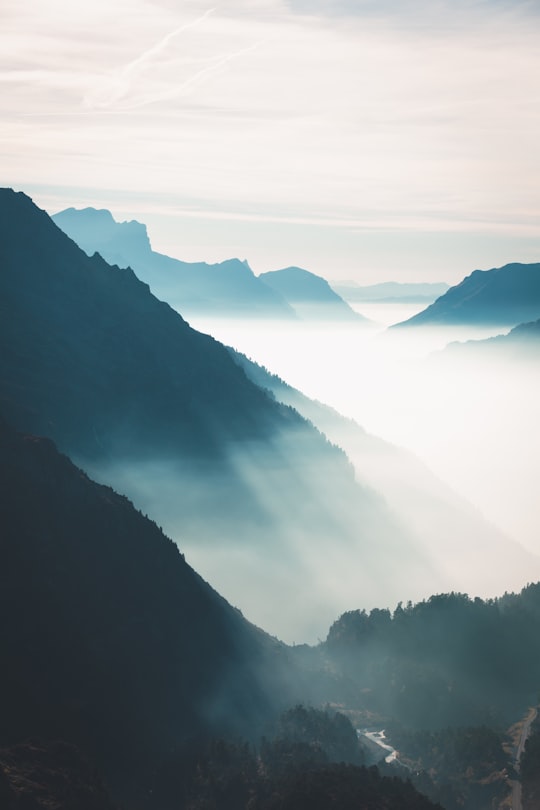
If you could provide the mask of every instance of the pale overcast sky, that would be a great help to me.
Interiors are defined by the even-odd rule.
[[[4,184],[23,190],[51,213],[69,206],[109,207],[117,219],[137,219],[146,223],[155,248],[184,259],[216,261],[233,256],[247,258],[256,273],[296,263],[332,279],[457,281],[476,268],[489,268],[512,260],[540,262],[540,3],[497,0],[216,0],[211,5],[199,0],[1,0],[0,13],[1,154]]]

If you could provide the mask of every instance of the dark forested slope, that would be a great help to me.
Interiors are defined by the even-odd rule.
[[[257,736],[260,724],[297,694],[285,647],[252,626],[187,565],[175,544],[163,535],[156,525],[136,511],[128,500],[106,487],[97,485],[55,449],[51,441],[17,433],[0,424],[0,644],[3,664],[0,670],[0,745],[20,743],[30,736],[46,739],[61,739],[77,745],[99,765],[109,781],[121,790],[139,787],[159,762],[189,741],[210,733],[241,733]]]
[[[12,422],[40,433],[51,433],[60,444],[74,452],[101,453],[114,447],[124,452],[140,453],[148,443],[165,448],[178,443],[200,453],[217,452],[228,439],[263,437],[292,418],[292,413],[277,412],[274,404],[231,362],[224,348],[210,337],[194,331],[172,308],[156,299],[131,270],[108,266],[98,255],[89,258],[23,194],[3,189],[0,195],[1,320],[0,337],[3,348],[1,363],[1,401],[5,413]]]

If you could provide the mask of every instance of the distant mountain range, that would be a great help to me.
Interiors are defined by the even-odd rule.
[[[449,326],[465,324],[474,325],[514,326],[518,324],[537,320],[540,316],[540,263],[526,264],[512,263],[499,268],[484,271],[476,270],[459,284],[451,288],[426,309],[407,320],[392,327],[396,328],[428,326]]]
[[[443,352],[436,353],[439,361],[442,356],[464,359],[470,357],[499,360],[514,360],[522,362],[532,361],[536,362],[540,356],[540,319],[532,322],[520,324],[511,329],[509,333],[482,340],[471,340],[463,342],[453,342],[448,345]]]
[[[347,432],[335,417],[322,419],[300,395],[266,390],[273,387],[233,360],[226,348],[209,336],[194,331],[170,306],[157,300],[131,270],[110,266],[99,256],[88,257],[27,196],[7,190],[0,193],[0,229],[2,255],[0,341],[5,350],[0,356],[0,406],[4,417],[18,429],[50,437],[93,477],[126,494],[177,540],[195,567],[230,599],[241,604],[258,624],[288,638],[308,640],[361,595],[365,603],[378,604],[383,582],[385,603],[401,599],[405,580],[410,598],[421,598],[428,591],[474,583],[477,561],[491,548],[494,593],[510,578],[535,570],[539,561],[492,530],[447,491],[436,493],[429,475],[412,476],[412,463],[367,441],[358,426]],[[429,534],[437,532],[436,502],[444,506],[449,543],[440,542],[438,558]],[[276,589],[289,603],[302,605],[295,615],[275,604]],[[406,481],[422,481],[419,493],[402,483],[404,468]],[[356,471],[337,444],[342,444],[355,460]],[[470,566],[462,565],[460,553],[472,561]]]
[[[416,283],[386,282],[363,286],[353,282],[344,281],[332,284],[333,289],[347,301],[358,302],[409,302],[414,303],[431,302],[448,291],[449,285],[443,282],[427,283]]]
[[[302,319],[367,322],[368,319],[357,313],[334,291],[325,279],[299,267],[289,267],[284,269],[263,273],[258,277],[263,282],[284,297]]]
[[[136,221],[116,222],[109,210],[88,208],[82,209],[70,208],[53,215],[54,222],[89,255],[97,252],[108,262],[124,267],[130,266],[140,279],[149,284],[153,293],[159,298],[166,301],[186,317],[200,316],[290,319],[363,320],[330,287],[325,280],[308,271],[296,267],[256,277],[247,262],[234,258],[215,264],[182,262],[152,250],[146,226]]]
[[[194,331],[170,306],[157,300],[131,270],[108,266],[100,256],[89,257],[23,194],[5,190],[0,195],[0,231],[2,252],[0,342],[0,407],[5,418],[20,430],[49,436],[92,476],[129,496],[178,540],[192,563],[230,599],[241,602],[258,624],[291,638],[309,639],[356,599],[359,587],[369,601],[379,599],[379,582],[385,582],[386,598],[399,599],[404,578],[416,583],[445,582],[430,566],[429,558],[379,495],[357,483],[348,457],[294,410],[279,403],[251,381],[218,341]]]
[[[265,317],[295,319],[297,315],[284,298],[257,279],[247,262],[234,259],[215,264],[183,262],[153,251],[148,236],[146,226],[136,221],[117,223],[108,210],[70,208],[53,215],[54,222],[90,256],[97,252],[107,261],[122,267],[131,267],[140,279],[149,284],[153,293],[186,316],[206,314],[224,317]]]

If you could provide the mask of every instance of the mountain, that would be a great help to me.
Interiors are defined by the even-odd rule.
[[[444,282],[424,283],[385,282],[371,285],[362,285],[349,281],[333,284],[333,289],[347,301],[360,302],[364,301],[379,302],[431,302],[445,293],[450,286]]]
[[[119,807],[153,810],[212,807],[221,810],[248,806],[265,810],[283,795],[281,806],[298,806],[299,796],[323,797],[326,806],[353,807],[366,795],[372,808],[433,807],[407,783],[353,765],[362,761],[356,732],[344,716],[301,707],[297,695],[310,699],[311,686],[287,648],[248,623],[189,567],[177,547],[124,497],[90,479],[55,448],[50,440],[18,433],[0,421],[0,639],[4,661],[0,673],[0,805],[7,810],[50,808],[61,810],[114,810]],[[275,739],[264,738],[256,752],[261,731],[276,728]],[[277,711],[289,702],[297,704],[277,721]]]
[[[416,548],[429,555],[433,570],[441,572],[444,577],[444,588],[474,593],[478,592],[494,594],[510,588],[519,588],[531,576],[540,576],[540,559],[511,540],[487,521],[480,512],[441,481],[412,453],[368,433],[353,420],[345,418],[331,408],[307,397],[243,355],[231,349],[232,356],[255,383],[271,392],[277,401],[293,408],[311,422],[333,442],[344,450],[354,465],[357,481],[363,486],[382,495],[393,512],[414,538]],[[485,566],[485,559],[490,559],[490,566]]]
[[[517,361],[523,363],[530,361],[536,362],[540,353],[540,319],[529,323],[518,324],[508,333],[481,340],[471,340],[463,342],[456,341],[451,343],[441,352],[436,353],[436,357],[439,362],[444,357],[466,360],[466,358],[499,361]]]
[[[139,792],[156,767],[173,752],[201,735],[231,733],[252,734],[293,696],[293,675],[284,646],[251,625],[192,570],[174,543],[124,497],[92,481],[57,450],[50,440],[17,433],[2,422],[0,426],[0,549],[0,637],[4,662],[0,671],[1,746],[19,744],[30,738],[57,739],[76,745],[97,764],[115,793]]]
[[[451,326],[460,324],[513,326],[525,322],[537,320],[540,315],[540,263],[528,264],[513,263],[486,271],[476,270],[458,285],[452,287],[426,309],[409,319],[392,327],[397,328],[423,326]]]
[[[23,194],[5,190],[0,195],[1,306],[0,331],[0,410],[18,430],[49,436],[94,478],[126,494],[178,541],[190,562],[228,598],[248,611],[251,619],[287,640],[311,640],[339,613],[361,600],[368,605],[401,597],[404,581],[414,584],[411,599],[441,584],[440,572],[433,572],[429,558],[378,494],[358,484],[347,456],[294,410],[279,403],[249,379],[220,343],[195,331],[168,305],[157,300],[131,270],[108,266],[100,256],[89,257]]]
[[[262,284],[245,261],[231,259],[215,264],[182,262],[152,250],[146,227],[137,221],[116,222],[109,210],[88,208],[80,209],[70,208],[53,215],[54,222],[90,256],[96,251],[108,262],[124,267],[130,266],[140,279],[149,284],[154,294],[168,303],[187,317],[198,315],[212,315],[222,317],[265,317],[295,319],[295,312],[279,294]]]
[[[290,267],[260,274],[259,279],[280,295],[291,305],[301,318],[306,319],[341,321],[367,322],[366,318],[357,313],[334,291],[325,279],[299,267]]]

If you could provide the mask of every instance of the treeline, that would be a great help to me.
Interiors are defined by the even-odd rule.
[[[355,731],[349,721],[341,714],[297,706],[283,714],[268,738],[263,738],[258,748],[241,742],[213,740],[198,750],[174,759],[158,775],[152,790],[152,810],[176,810],[181,807],[191,810],[229,810],[248,807],[252,810],[353,810],[425,810],[438,807],[415,789],[408,779],[381,775],[376,767],[367,768],[362,765],[362,754]]]
[[[367,768],[362,765],[362,754],[356,733],[347,718],[337,713],[296,706],[283,714],[275,724],[270,736],[262,739],[257,747],[246,742],[207,737],[192,741],[172,754],[166,763],[156,770],[141,792],[122,807],[131,810],[143,807],[149,810],[294,810],[432,810],[442,809],[419,793],[409,780],[392,775],[382,775],[376,767]],[[121,810],[110,799],[92,765],[77,748],[62,742],[48,743],[29,741],[9,748],[0,749],[0,806],[6,810],[38,810],[48,808],[64,810]]]
[[[399,605],[392,614],[389,610],[355,611],[346,613],[331,627],[326,642],[319,648],[319,666],[334,673],[334,699],[386,718],[391,718],[412,729],[442,729],[448,726],[500,726],[514,720],[530,703],[535,703],[540,685],[540,583],[523,588],[520,594],[507,594],[497,599],[484,600],[457,593],[433,596],[417,604]]]
[[[399,761],[405,765],[415,786],[423,793],[444,806],[445,810],[490,810],[494,807],[498,807],[510,791],[509,778],[515,775],[509,764],[508,754],[505,749],[506,734],[486,727],[448,728],[436,731],[411,731],[393,726],[387,730],[393,744],[399,752]]]

